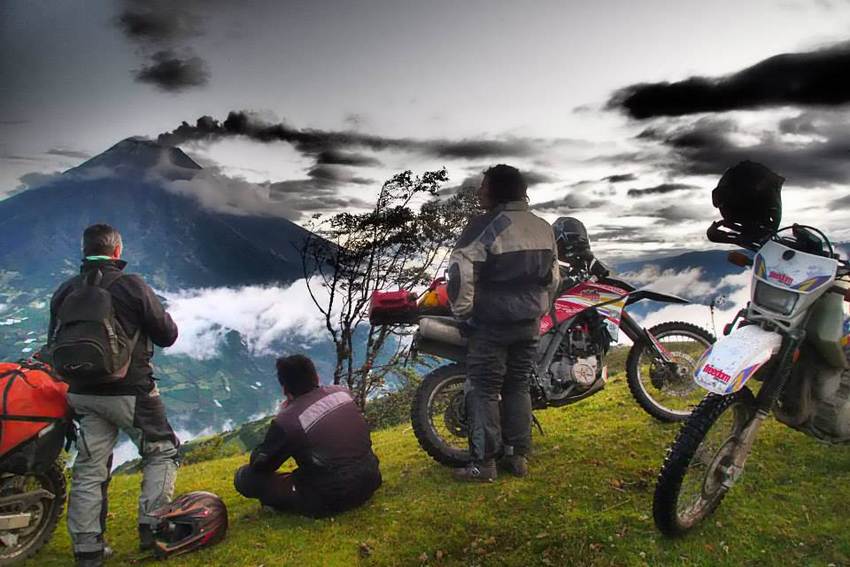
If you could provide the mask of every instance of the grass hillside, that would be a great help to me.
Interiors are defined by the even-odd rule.
[[[546,436],[535,435],[536,451],[526,480],[505,477],[490,485],[469,485],[452,482],[449,471],[430,460],[419,448],[407,424],[373,434],[374,445],[382,463],[385,484],[366,507],[332,519],[312,520],[262,511],[256,503],[239,497],[232,487],[232,472],[248,458],[244,454],[185,466],[180,470],[177,493],[201,489],[217,492],[228,504],[231,526],[227,540],[212,548],[168,561],[170,565],[215,566],[350,565],[829,565],[850,565],[850,529],[845,511],[850,503],[850,452],[824,446],[771,420],[764,429],[741,483],[731,492],[713,519],[687,538],[673,541],[657,534],[650,518],[655,475],[678,427],[656,423],[633,402],[622,379],[616,379],[605,391],[575,406],[538,412]],[[138,475],[118,475],[112,482],[108,539],[117,553],[111,565],[146,563],[136,552],[135,513],[140,479]],[[63,525],[49,545],[28,565],[45,567],[69,565],[69,540]]]

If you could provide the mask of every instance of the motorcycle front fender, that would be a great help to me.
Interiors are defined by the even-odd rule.
[[[746,325],[735,330],[730,334],[721,338],[708,349],[699,360],[694,377],[697,384],[710,392],[721,395],[727,395],[739,391],[755,373],[781,349],[782,337],[778,333],[764,330],[756,325]]]

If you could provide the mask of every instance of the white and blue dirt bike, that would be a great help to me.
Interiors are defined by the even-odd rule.
[[[739,481],[761,425],[771,413],[781,422],[829,444],[850,442],[850,322],[844,302],[850,301],[850,263],[839,258],[826,236],[816,228],[795,225],[755,239],[729,232],[719,220],[708,231],[710,241],[735,243],[756,253],[753,257],[740,252],[730,252],[730,262],[752,268],[750,301],[726,328],[725,333],[700,359],[694,377],[696,382],[709,393],[683,425],[664,462],[655,491],[653,508],[655,524],[662,533],[672,536],[684,534],[714,512],[730,488]]]

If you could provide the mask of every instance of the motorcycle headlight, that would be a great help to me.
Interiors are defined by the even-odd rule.
[[[760,281],[756,284],[754,301],[756,305],[770,311],[784,315],[790,315],[795,307],[798,298],[798,294],[794,292],[781,289]]]

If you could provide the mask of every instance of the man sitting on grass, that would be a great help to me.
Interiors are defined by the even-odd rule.
[[[345,387],[321,386],[313,362],[302,354],[277,359],[277,374],[286,400],[267,431],[264,441],[252,452],[249,464],[237,469],[234,481],[236,491],[248,498],[257,498],[263,504],[280,510],[315,517],[329,516],[360,506],[368,500],[382,482],[378,459],[372,451],[369,429],[360,411]],[[280,473],[276,470],[292,456],[299,467],[293,473]]]

